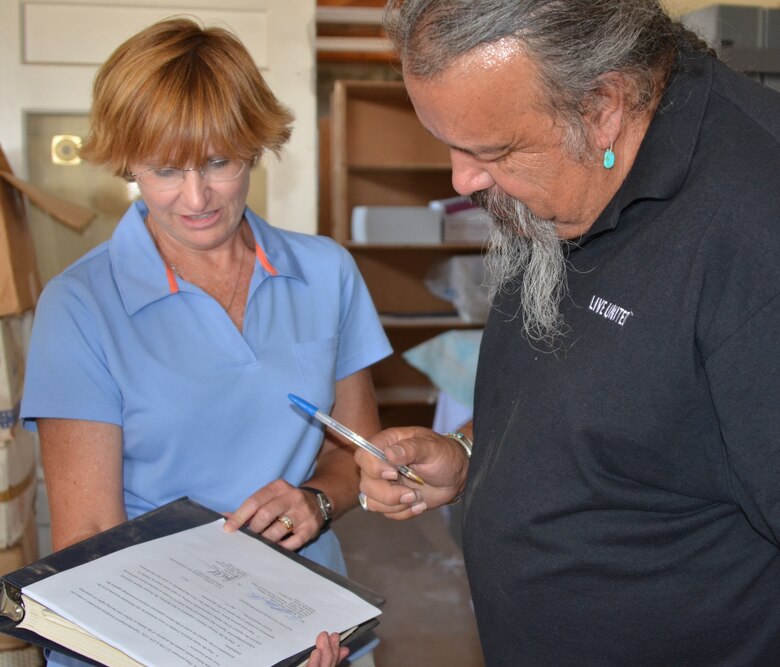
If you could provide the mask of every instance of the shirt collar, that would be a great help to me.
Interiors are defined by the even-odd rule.
[[[633,202],[643,199],[665,200],[674,197],[686,180],[694,154],[702,122],[711,92],[714,60],[701,54],[683,54],[679,70],[668,86],[649,126],[629,174],[621,187],[591,228],[583,236],[578,245],[599,234],[617,227],[622,213]]]
[[[132,204],[120,221],[109,243],[109,254],[112,272],[120,293],[126,311],[131,315],[153,302],[173,295],[167,276],[166,267],[144,222],[148,209],[141,199]],[[255,262],[250,294],[267,278],[288,277],[306,282],[302,269],[283,232],[273,227],[247,208],[245,214],[259,250],[258,255],[266,257],[268,263],[264,266],[258,258]]]

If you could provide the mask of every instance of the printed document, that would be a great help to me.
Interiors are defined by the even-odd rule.
[[[38,581],[24,588],[26,596],[144,665],[172,667],[257,667],[272,665],[313,645],[319,631],[344,632],[380,614],[380,610],[347,589],[314,572],[245,533],[225,533],[221,520],[132,546]]]

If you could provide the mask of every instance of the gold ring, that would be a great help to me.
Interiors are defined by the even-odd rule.
[[[367,504],[367,497],[363,492],[359,492],[358,497],[359,503],[363,510],[365,511],[369,511]]]
[[[282,523],[288,532],[292,533],[294,528],[294,524],[290,517],[286,515],[281,515],[276,519]]]

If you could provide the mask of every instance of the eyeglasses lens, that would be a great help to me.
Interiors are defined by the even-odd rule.
[[[161,167],[149,168],[133,175],[136,181],[148,189],[156,191],[163,191],[177,188],[182,184],[187,171],[197,171],[203,179],[209,182],[222,182],[234,180],[242,174],[247,163],[243,160],[225,159],[214,159],[207,162],[199,168],[189,168],[185,169],[170,167]]]

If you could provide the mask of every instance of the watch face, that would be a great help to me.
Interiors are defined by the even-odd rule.
[[[317,495],[318,503],[324,519],[327,521],[331,518],[333,510],[331,501],[328,498],[323,492]]]

